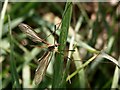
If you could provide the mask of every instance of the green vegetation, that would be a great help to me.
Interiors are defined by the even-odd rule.
[[[68,2],[70,3],[41,2],[13,2],[5,4],[7,6],[2,7],[0,23],[1,30],[0,31],[0,63],[2,63],[2,71],[0,74],[2,88],[44,88],[42,89],[49,88],[92,88],[90,89],[97,88],[116,88],[120,89],[119,80],[119,72],[120,64],[117,62],[120,62],[120,42],[119,38],[120,32],[120,24],[119,26],[120,14],[119,10],[120,6],[119,3],[114,4],[108,3],[105,4],[96,2],[90,3],[74,3]],[[19,23],[24,23],[32,27],[39,37],[52,44],[59,43],[58,51],[54,52],[51,51],[51,61],[44,76],[42,81],[39,85],[35,85],[33,79],[34,79],[35,71],[39,63],[37,60],[48,50],[42,47],[47,47],[45,44],[32,41],[29,37],[18,28]]]

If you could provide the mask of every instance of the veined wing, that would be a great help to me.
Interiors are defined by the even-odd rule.
[[[34,80],[36,85],[38,85],[42,80],[44,76],[48,66],[50,62],[52,56],[49,56],[53,53],[49,51],[47,51],[41,58],[39,61],[39,64],[36,70]]]
[[[35,33],[31,27],[26,24],[22,23],[21,22],[18,26],[22,32],[24,32],[26,34],[30,37],[31,40],[32,38],[32,41],[37,42],[42,42],[48,45],[51,45],[49,43],[42,39]]]

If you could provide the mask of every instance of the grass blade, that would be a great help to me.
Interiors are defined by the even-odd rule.
[[[4,29],[2,29],[4,21],[5,13],[7,8],[8,0],[5,0],[5,2],[3,8],[1,12],[1,13],[0,17],[1,15],[0,20],[0,40],[2,36],[2,30]]]
[[[120,71],[118,67],[116,66],[113,79],[111,87],[111,90],[114,88],[118,88],[120,75],[119,76]],[[118,62],[120,62],[120,55],[119,58]]]
[[[11,69],[10,67],[11,71],[12,79],[14,81],[12,81],[14,84],[16,88],[20,88],[20,86],[18,74],[16,68],[16,66],[14,56],[13,54],[14,50],[12,40],[13,37],[12,37],[10,25],[10,17],[8,15],[8,22],[9,20],[8,27],[9,25],[8,29],[10,32],[10,53],[11,51],[10,56],[10,65]]]
[[[63,17],[64,15],[62,22],[61,31],[59,41],[60,47],[59,45],[58,49],[60,53],[64,53],[63,50],[65,49],[66,43],[68,32],[69,27],[71,19],[72,9],[72,5],[69,1],[69,3],[66,3],[65,11],[64,12]],[[57,54],[56,57],[54,68],[53,83],[53,88],[60,88],[64,87],[65,83],[64,85],[62,81],[61,81],[63,77],[62,78],[63,74],[63,70],[64,71],[63,67],[64,63],[63,64],[64,60],[64,56],[60,54]]]
[[[99,54],[98,54],[96,55],[95,55],[92,57],[90,59],[80,66],[77,70],[67,77],[66,81],[70,80],[73,76],[75,76],[78,72],[84,68],[96,58]]]
[[[101,57],[105,58],[109,60],[114,63],[114,64],[118,66],[119,70],[120,69],[120,65],[116,59],[109,55],[104,52],[102,52],[100,56]]]
[[[2,40],[1,41],[2,35],[2,30],[4,29],[2,29],[4,21],[5,14],[7,6],[8,0],[5,0],[5,2],[0,14],[1,14],[0,17],[0,44]],[[0,89],[2,89],[2,75],[0,74]],[[1,71],[2,67],[2,64],[0,64],[0,72],[1,74],[2,69]],[[2,2],[0,2],[0,7],[2,7]],[[1,55],[1,47],[0,49],[0,57]]]

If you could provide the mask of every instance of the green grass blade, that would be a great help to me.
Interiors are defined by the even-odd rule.
[[[8,25],[8,29],[10,32],[10,37],[9,35],[10,39],[10,67],[12,78],[12,84],[13,82],[15,86],[13,87],[20,88],[20,86],[18,74],[16,68],[15,59],[13,54],[14,50],[12,39],[13,38],[11,33],[10,22],[10,17],[8,15],[8,21],[9,21]]]
[[[114,73],[113,79],[111,87],[111,90],[114,88],[118,88],[120,75],[119,76],[120,71],[118,67],[116,66]],[[118,61],[120,64],[120,55]]]
[[[72,5],[70,2],[66,4],[65,11],[64,11],[62,23],[60,36],[59,41],[60,47],[59,45],[58,49],[60,53],[64,53],[63,50],[65,49],[66,43],[68,32],[69,27],[71,19],[72,9]],[[64,68],[63,70],[64,60],[64,56],[60,54],[57,54],[56,57],[54,68],[53,83],[53,88],[59,88],[64,87],[63,82],[61,82],[63,74]]]
[[[77,70],[67,77],[66,81],[70,80],[73,76],[75,76],[78,72],[84,68],[94,60],[99,54],[98,54],[96,55],[95,55],[92,57],[87,61],[78,68]]]
[[[7,8],[8,0],[5,0],[5,2],[2,10],[0,14],[1,14],[0,17],[0,40],[2,36],[2,34],[3,26],[5,14]],[[1,2],[0,1],[0,3],[1,3]]]
[[[118,66],[119,70],[120,69],[120,65],[118,61],[116,59],[104,52],[103,51],[100,55],[100,57],[105,58],[111,61],[112,62],[117,66]]]
[[[1,41],[2,35],[3,26],[5,14],[7,8],[8,0],[5,0],[5,2],[3,8],[1,9],[0,16],[0,44],[2,40]],[[0,89],[2,89],[2,84],[3,86],[2,81],[2,74],[0,74]],[[3,71],[1,70],[2,68],[2,64],[0,62],[0,73]],[[0,2],[0,9],[2,6],[2,2]],[[0,47],[0,57],[1,55],[1,51],[2,49]]]

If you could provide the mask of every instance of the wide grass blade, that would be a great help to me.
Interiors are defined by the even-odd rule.
[[[60,47],[59,45],[58,50],[60,53],[64,53],[63,49],[64,50],[65,49],[67,37],[68,35],[68,31],[71,19],[72,9],[72,3],[68,2],[70,3],[66,3],[65,10],[63,14],[63,16],[62,25],[60,30],[61,30],[59,41]],[[65,82],[62,82],[63,75],[64,73],[63,74],[64,71],[64,67],[63,69],[64,63],[64,56],[60,54],[57,54],[56,57],[54,68],[53,83],[53,88],[59,88],[66,87],[64,85],[66,84],[62,84]]]

